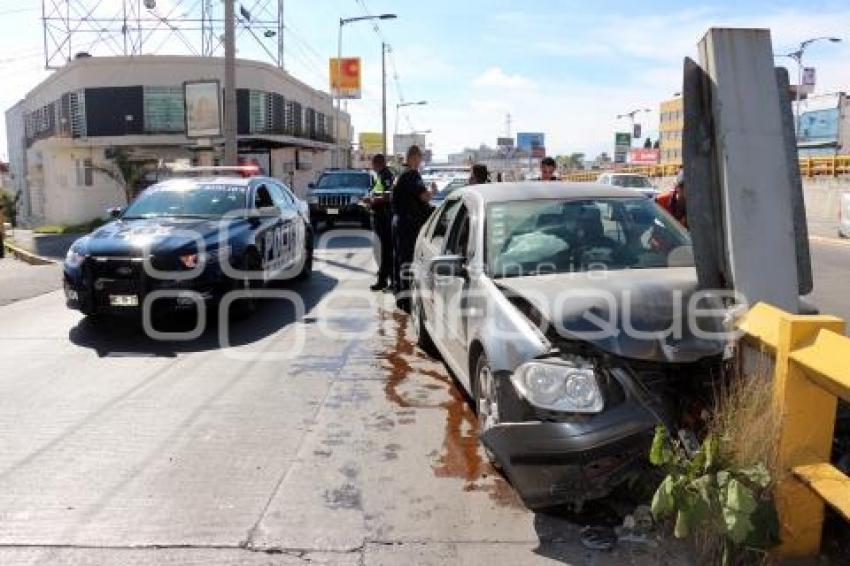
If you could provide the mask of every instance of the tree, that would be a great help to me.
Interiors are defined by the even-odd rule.
[[[125,148],[115,148],[106,155],[111,154],[111,161],[104,163],[91,165],[93,169],[106,175],[117,184],[118,184],[122,191],[125,199],[125,204],[129,204],[134,197],[139,182],[146,171],[149,164],[153,163],[152,159],[138,160],[133,160]]]

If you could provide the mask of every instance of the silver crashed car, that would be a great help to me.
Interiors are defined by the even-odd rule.
[[[464,187],[451,194],[430,218],[419,234],[411,270],[411,321],[422,348],[438,352],[471,399],[478,416],[480,439],[492,461],[502,470],[529,507],[538,508],[601,498],[627,479],[645,462],[654,428],[660,423],[676,436],[684,422],[692,423],[705,413],[693,403],[708,396],[718,374],[723,350],[721,316],[690,316],[716,306],[718,300],[698,293],[689,236],[676,221],[636,190],[595,184],[526,181]]]

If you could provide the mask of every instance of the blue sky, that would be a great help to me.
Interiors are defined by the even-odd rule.
[[[818,93],[850,88],[850,2],[833,0],[799,2],[750,0],[705,2],[524,0],[435,0],[417,3],[385,0],[286,0],[287,67],[295,76],[321,89],[327,81],[327,57],[336,54],[337,18],[364,14],[363,1],[370,13],[395,12],[400,18],[382,23],[383,34],[391,43],[402,96],[409,101],[425,99],[429,105],[403,111],[398,130],[432,129],[429,139],[437,156],[482,143],[494,144],[497,136],[504,134],[506,112],[512,115],[514,131],[545,131],[550,153],[611,151],[613,131],[625,125],[614,116],[637,107],[649,107],[654,111],[642,120],[648,134],[657,130],[657,103],[680,89],[682,57],[695,55],[696,44],[710,26],[770,27],[775,51],[787,51],[800,41],[812,36],[835,35],[846,38],[843,44],[817,44],[808,50],[806,63],[818,67]],[[0,107],[7,108],[45,76],[38,54],[41,46],[39,0],[0,0]],[[348,104],[357,131],[380,130],[380,41],[368,23],[356,23],[344,28],[343,53],[364,58],[364,98]],[[389,83],[389,131],[394,131],[394,109],[400,93],[391,77]],[[248,42],[241,43],[239,56],[258,57],[260,51]],[[183,0],[187,9],[198,1]],[[5,154],[5,138],[0,145],[0,155]],[[162,7],[177,0],[159,0]]]

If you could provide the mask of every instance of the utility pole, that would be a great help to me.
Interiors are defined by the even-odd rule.
[[[386,157],[387,153],[387,119],[386,96],[386,54],[387,46],[385,42],[382,42],[382,152]]]
[[[278,27],[277,32],[278,46],[278,66],[281,70],[285,70],[284,57],[284,0],[278,0]]]
[[[237,114],[235,76],[235,27],[234,0],[224,0],[225,10],[224,18],[225,30],[225,38],[224,45],[225,49],[224,98],[224,165],[229,166],[237,166]]]

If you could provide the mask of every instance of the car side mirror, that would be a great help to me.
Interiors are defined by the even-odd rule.
[[[108,215],[110,219],[116,219],[120,217],[123,211],[123,207],[112,207],[107,210]]]
[[[467,277],[466,258],[459,255],[444,255],[434,257],[430,263],[430,270],[435,276],[442,277]]]

